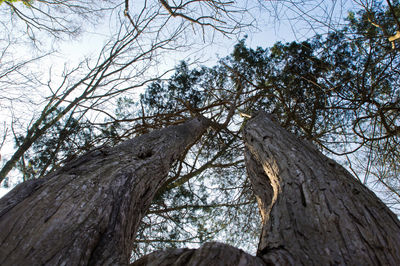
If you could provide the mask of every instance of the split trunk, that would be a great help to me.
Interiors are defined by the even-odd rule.
[[[134,266],[151,265],[313,265],[400,265],[400,224],[398,219],[374,194],[361,184],[342,167],[319,152],[310,144],[290,134],[275,123],[263,112],[247,122],[244,132],[245,152],[247,171],[259,204],[263,225],[257,255],[253,256],[229,245],[218,243],[208,243],[197,249],[171,249],[154,252],[133,263]],[[208,121],[201,119],[194,119],[182,125],[171,127],[139,137],[113,148],[100,148],[66,164],[62,169],[43,179],[31,181],[20,185],[0,200],[0,265],[27,265],[34,264],[63,265],[125,265],[129,263],[129,257],[138,225],[158,188],[164,183],[171,164],[205,131]]]

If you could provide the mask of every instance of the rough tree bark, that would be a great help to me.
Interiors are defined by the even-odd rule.
[[[204,119],[196,118],[181,125],[173,126],[132,139],[112,148],[103,147],[92,151],[68,163],[62,168],[43,179],[29,181],[18,186],[0,200],[0,265],[128,265],[132,246],[139,222],[149,206],[157,190],[165,181],[171,164],[193,143],[198,139],[208,126],[208,122]]]
[[[310,144],[298,139],[277,125],[263,112],[248,122],[244,130],[245,152],[248,173],[258,200],[263,220],[263,226],[257,256],[252,256],[238,249],[225,244],[209,243],[198,249],[172,249],[154,252],[133,263],[132,266],[155,265],[302,265],[400,265],[400,223],[392,212],[370,191],[353,178],[345,169],[319,152]],[[171,163],[192,143],[202,134],[208,124],[205,120],[195,119],[185,124],[150,133],[113,148],[99,148],[69,163],[51,176],[22,184],[0,200],[0,265],[58,264],[63,265],[128,265],[130,251],[138,224],[157,190],[164,182]]]
[[[189,249],[170,249],[149,254],[132,264],[132,266],[172,265],[179,266],[210,265],[244,266],[257,265],[400,265],[400,223],[396,217],[374,194],[361,184],[342,167],[316,150],[313,145],[294,136],[275,123],[265,113],[261,113],[249,121],[244,129],[245,153],[248,174],[258,201],[263,221],[263,226],[257,256],[252,256],[234,247],[218,243],[207,243],[197,250]]]
[[[370,191],[355,179],[349,172],[332,160],[323,155],[310,144],[297,138],[273,122],[266,113],[261,113],[248,122],[244,130],[245,152],[248,174],[258,201],[262,216],[263,226],[257,256],[262,257],[265,262],[277,265],[400,265],[400,223],[396,216]]]
[[[154,252],[143,257],[131,264],[131,266],[209,266],[215,265],[222,266],[266,266],[262,259],[251,255],[239,249],[226,244],[215,242],[204,243],[204,245],[197,249],[168,249]]]

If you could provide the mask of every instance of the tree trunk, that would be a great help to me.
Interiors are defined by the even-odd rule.
[[[318,151],[310,144],[297,138],[272,121],[266,113],[261,113],[248,122],[244,130],[245,152],[248,174],[258,201],[262,217],[263,227],[258,249],[258,254],[265,262],[280,265],[400,265],[400,223],[396,216],[370,191],[341,166]]]
[[[244,251],[226,244],[214,242],[205,243],[200,249],[170,249],[157,251],[143,257],[131,264],[131,266],[168,266],[172,265],[177,266],[209,266],[213,265],[224,266],[265,266],[265,263],[259,258],[246,253]]]
[[[18,186],[0,200],[0,265],[128,265],[133,242],[139,222],[147,210],[157,190],[165,181],[171,164],[182,155],[185,150],[198,139],[208,126],[208,122],[204,119],[196,118],[181,125],[173,126],[144,135],[125,142],[113,148],[104,147],[92,151],[68,163],[62,168],[43,179],[29,181]]]

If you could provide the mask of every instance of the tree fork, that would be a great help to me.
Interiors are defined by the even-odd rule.
[[[318,151],[313,145],[294,136],[272,121],[268,115],[262,112],[247,122],[244,131],[246,165],[251,182],[258,201],[262,217],[263,226],[257,254],[266,262],[276,265],[400,265],[400,222],[387,206],[373,193],[359,182],[341,166]]]
[[[209,125],[209,121],[203,118],[196,118],[183,124],[157,130],[125,142],[113,148],[104,147],[93,150],[82,156],[69,162],[62,168],[42,179],[34,180],[19,185],[0,200],[0,265],[128,265],[133,243],[140,220],[146,212],[155,194],[165,181],[172,163],[203,134]]]

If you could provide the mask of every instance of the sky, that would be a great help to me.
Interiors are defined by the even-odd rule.
[[[193,48],[180,53],[176,52],[170,52],[165,55],[159,68],[164,69],[172,68],[182,60],[187,60],[192,61],[200,58],[200,62],[209,66],[215,64],[218,59],[224,57],[232,52],[234,45],[241,39],[247,36],[246,43],[248,46],[254,48],[258,46],[264,47],[271,47],[276,41],[287,42],[303,40],[314,35],[316,31],[322,33],[326,32],[327,28],[335,25],[334,19],[342,23],[343,19],[344,9],[351,8],[351,1],[334,1],[329,1],[330,5],[335,6],[335,10],[332,14],[332,20],[327,22],[322,28],[317,27],[313,20],[326,18],[326,14],[322,11],[331,8],[320,5],[318,9],[308,12],[302,14],[299,10],[302,8],[307,11],[313,5],[308,6],[287,8],[273,4],[268,7],[268,12],[256,5],[251,9],[252,14],[257,23],[254,28],[244,30],[239,34],[230,38],[217,37],[211,42],[201,43]],[[41,70],[45,70],[52,67],[52,73],[61,73],[65,65],[73,66],[80,62],[84,57],[90,56],[96,56],[103,46],[114,26],[110,24],[107,20],[101,20],[93,27],[88,27],[85,32],[76,38],[57,43],[56,45],[58,52],[42,61]],[[14,145],[11,136],[2,148],[1,153],[3,162],[9,154],[13,152]],[[10,188],[0,187],[0,198],[19,182],[18,176],[10,180]],[[16,57],[28,57],[32,48],[20,49],[15,52]],[[9,123],[11,115],[2,111],[0,114],[0,120]],[[59,75],[55,74],[52,78],[53,82],[57,82]],[[34,112],[33,110],[20,109],[28,114]],[[311,21],[313,24],[312,31],[310,25],[307,21]],[[314,3],[319,1],[308,1]],[[342,10],[341,6],[346,6]],[[137,0],[135,3],[141,3]],[[44,71],[44,77],[47,71]]]

